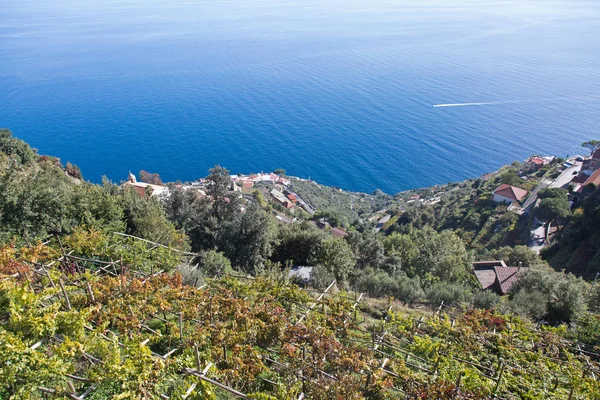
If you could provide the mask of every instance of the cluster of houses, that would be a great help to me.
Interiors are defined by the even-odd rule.
[[[502,184],[493,191],[492,200],[498,203],[507,203],[512,209],[517,208],[527,196],[528,194],[527,190],[514,186],[506,184]],[[544,156],[534,155],[525,160],[521,169],[521,174],[528,174],[539,170],[546,165],[548,165],[555,160],[555,156]]]
[[[233,184],[238,188],[233,190],[252,189],[255,184],[259,183],[280,184],[285,186],[289,186],[290,182],[288,178],[272,173],[266,173],[268,174],[260,173],[262,174],[240,175],[231,175],[231,179]]]
[[[300,207],[312,216],[317,210],[305,201],[289,187],[291,181],[287,178],[273,173],[262,174],[240,175],[231,175],[231,184],[230,191],[243,193],[244,189],[252,189],[259,184],[263,184],[257,187],[263,195],[265,199],[270,199],[284,208],[293,211],[295,207]],[[150,196],[167,197],[170,189],[166,186],[158,185],[138,181],[135,175],[129,172],[128,178],[124,185],[132,187],[140,196]],[[188,184],[178,184],[177,187],[186,190],[193,190],[197,192],[199,196],[206,196],[205,187],[207,183],[207,179],[200,179]],[[291,223],[295,221],[295,218],[290,218],[278,213],[277,218],[280,222]],[[268,190],[264,184],[274,185],[274,189]],[[252,196],[246,195],[252,200]]]
[[[240,175],[231,175],[232,185],[232,190],[236,191],[240,191],[252,189],[259,184],[258,189],[266,199],[270,199],[274,202],[289,210],[293,210],[297,207],[300,207],[312,215],[317,211],[313,208],[296,193],[291,190],[290,185],[290,179],[273,173],[262,174]],[[270,191],[266,189],[265,184],[270,184],[275,186]]]

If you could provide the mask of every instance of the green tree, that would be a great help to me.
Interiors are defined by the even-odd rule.
[[[274,170],[274,174],[281,176],[284,176],[286,174],[286,170],[284,169],[279,168]]]
[[[557,218],[565,218],[571,214],[570,208],[570,204],[566,198],[558,198],[550,197],[548,198],[544,198],[540,203],[536,211],[536,215],[540,220],[547,221],[555,220],[556,223],[560,230]]]
[[[23,237],[35,238],[52,233],[68,232],[76,222],[75,216],[69,210],[73,195],[72,184],[60,169],[49,165],[45,165],[22,171],[12,169],[0,179],[0,204],[2,228]]]
[[[229,273],[233,272],[230,260],[221,252],[215,250],[211,250],[202,254],[201,260],[202,266],[202,272],[204,276],[212,277],[217,276],[221,276],[225,273]]]
[[[381,267],[385,263],[384,247],[377,234],[375,231],[369,229],[361,233],[354,231],[349,233],[348,237],[346,239],[353,251],[356,259],[357,267],[362,269],[368,265],[375,268]]]
[[[127,233],[154,241],[162,244],[185,249],[189,247],[187,238],[177,231],[172,223],[167,219],[163,208],[159,201],[154,198],[141,197],[135,190],[126,186],[123,190],[123,206]]]
[[[512,286],[510,296],[511,306],[518,314],[525,314],[535,319],[544,318],[554,322],[568,322],[577,318],[587,310],[586,297],[589,291],[589,285],[584,281],[570,274],[565,274],[552,270],[549,266],[541,264],[527,269]],[[545,308],[545,313],[541,313]]]
[[[228,219],[220,228],[221,232],[219,233],[217,243],[217,248],[222,249],[227,257],[231,259],[234,265],[248,272],[253,272],[255,268],[262,265],[271,256],[277,232],[276,226],[274,220],[257,205],[252,203],[246,209],[243,214],[238,211],[242,216],[234,222]]]
[[[547,189],[543,189],[538,192],[538,196],[540,199],[553,198],[566,199],[568,194],[568,190],[561,188],[545,188]]]
[[[320,246],[315,255],[311,261],[311,265],[321,265],[329,272],[335,275],[336,279],[341,282],[346,281],[351,271],[354,269],[356,262],[351,248],[344,240],[331,237],[322,241]]]
[[[0,129],[0,151],[15,160],[20,164],[27,164],[35,160],[35,153],[26,142],[13,137],[11,131],[7,129]]]
[[[508,247],[503,247],[497,248],[483,254],[478,258],[481,260],[503,260],[508,266],[529,268],[542,262],[539,256],[528,248],[527,246],[522,246]]]
[[[581,144],[581,146],[589,150],[591,155],[592,154],[597,150],[600,149],[600,140],[589,140],[591,141],[587,141]]]
[[[395,232],[383,239],[383,244],[386,256],[385,268],[391,273],[392,273],[402,270],[410,276],[415,276],[416,272],[412,267],[412,261],[418,256],[418,251],[414,242],[408,234],[402,234]]]
[[[547,296],[543,293],[539,291],[533,291],[529,292],[521,290],[514,294],[511,299],[510,306],[512,312],[520,316],[526,317],[534,320],[538,320],[542,318],[547,314],[548,310],[547,308],[548,302]]]
[[[523,180],[518,176],[517,172],[513,170],[511,170],[504,172],[500,177],[501,181],[503,184],[507,184],[513,186],[518,186],[522,184]]]
[[[473,296],[470,288],[462,284],[454,282],[439,282],[434,284],[427,290],[426,295],[427,299],[432,306],[439,306],[443,300],[445,305],[455,306],[466,306],[470,304]]]
[[[410,236],[415,245],[417,252],[411,263],[415,274],[423,279],[429,274],[438,278],[444,281],[466,280],[471,267],[472,257],[467,251],[462,241],[454,232],[447,230],[437,233],[432,229],[428,227],[420,230],[414,230]]]
[[[304,266],[309,265],[316,253],[327,236],[325,232],[318,229],[308,222],[303,224],[280,225],[277,244],[272,257],[274,261],[284,263],[288,261],[295,265],[300,265]]]
[[[257,190],[254,190],[253,193],[253,197],[257,202],[260,206],[261,208],[265,209],[267,206],[267,201],[265,200],[263,195],[261,191]]]

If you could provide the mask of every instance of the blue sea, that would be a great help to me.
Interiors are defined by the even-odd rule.
[[[600,139],[600,1],[482,0],[168,0],[0,0],[0,124],[39,150],[79,165],[86,179],[98,182],[103,174],[117,182],[142,169],[160,174],[164,181],[197,179],[218,163],[238,174],[285,168],[289,174],[350,190],[370,192],[377,188],[389,193],[475,177],[533,153],[567,155],[583,152],[579,143],[589,139]]]

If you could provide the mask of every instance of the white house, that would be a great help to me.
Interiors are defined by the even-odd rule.
[[[499,203],[503,203],[502,202],[511,204],[519,202],[525,198],[528,192],[526,190],[506,184],[502,184],[493,192],[493,196],[492,200]]]

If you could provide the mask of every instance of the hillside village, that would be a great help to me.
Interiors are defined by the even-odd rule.
[[[568,197],[569,208],[573,208],[600,183],[600,150],[595,150],[588,156],[574,156],[564,160],[551,156],[532,155],[522,163],[515,163],[498,171],[487,174],[472,182],[479,182],[488,187],[495,182],[503,182],[499,177],[510,175],[512,181],[520,181],[520,184],[500,183],[488,194],[484,191],[476,197],[470,196],[469,201],[474,205],[489,200],[497,204],[501,213],[510,213],[522,221],[527,221],[524,243],[534,252],[538,253],[551,244],[559,230],[559,223],[564,217],[540,220],[536,211],[542,201],[538,195],[548,189],[564,189]],[[338,238],[347,237],[348,229],[356,231],[356,223],[378,232],[393,231],[404,213],[420,207],[430,208],[442,206],[446,198],[453,195],[455,188],[444,185],[428,189],[420,189],[399,193],[383,209],[363,215],[363,219],[348,225],[343,223],[334,215],[321,212],[311,197],[302,194],[302,188],[311,185],[316,190],[329,190],[352,196],[350,192],[339,189],[324,187],[313,181],[285,175],[285,171],[280,170],[275,173],[239,174],[229,175],[231,196],[241,196],[245,202],[256,203],[271,213],[276,221],[283,224],[301,223],[306,221]],[[500,295],[506,295],[521,272],[521,265],[507,266],[504,260],[474,261],[472,270],[482,288],[491,290]],[[211,182],[205,178],[182,184],[160,185],[138,181],[132,173],[124,184],[131,186],[141,195],[168,197],[170,187],[194,192],[201,198],[207,196],[206,187]],[[304,277],[309,279],[311,267],[299,266]],[[303,184],[299,194],[295,187],[299,182]],[[499,221],[508,217],[503,216]]]

